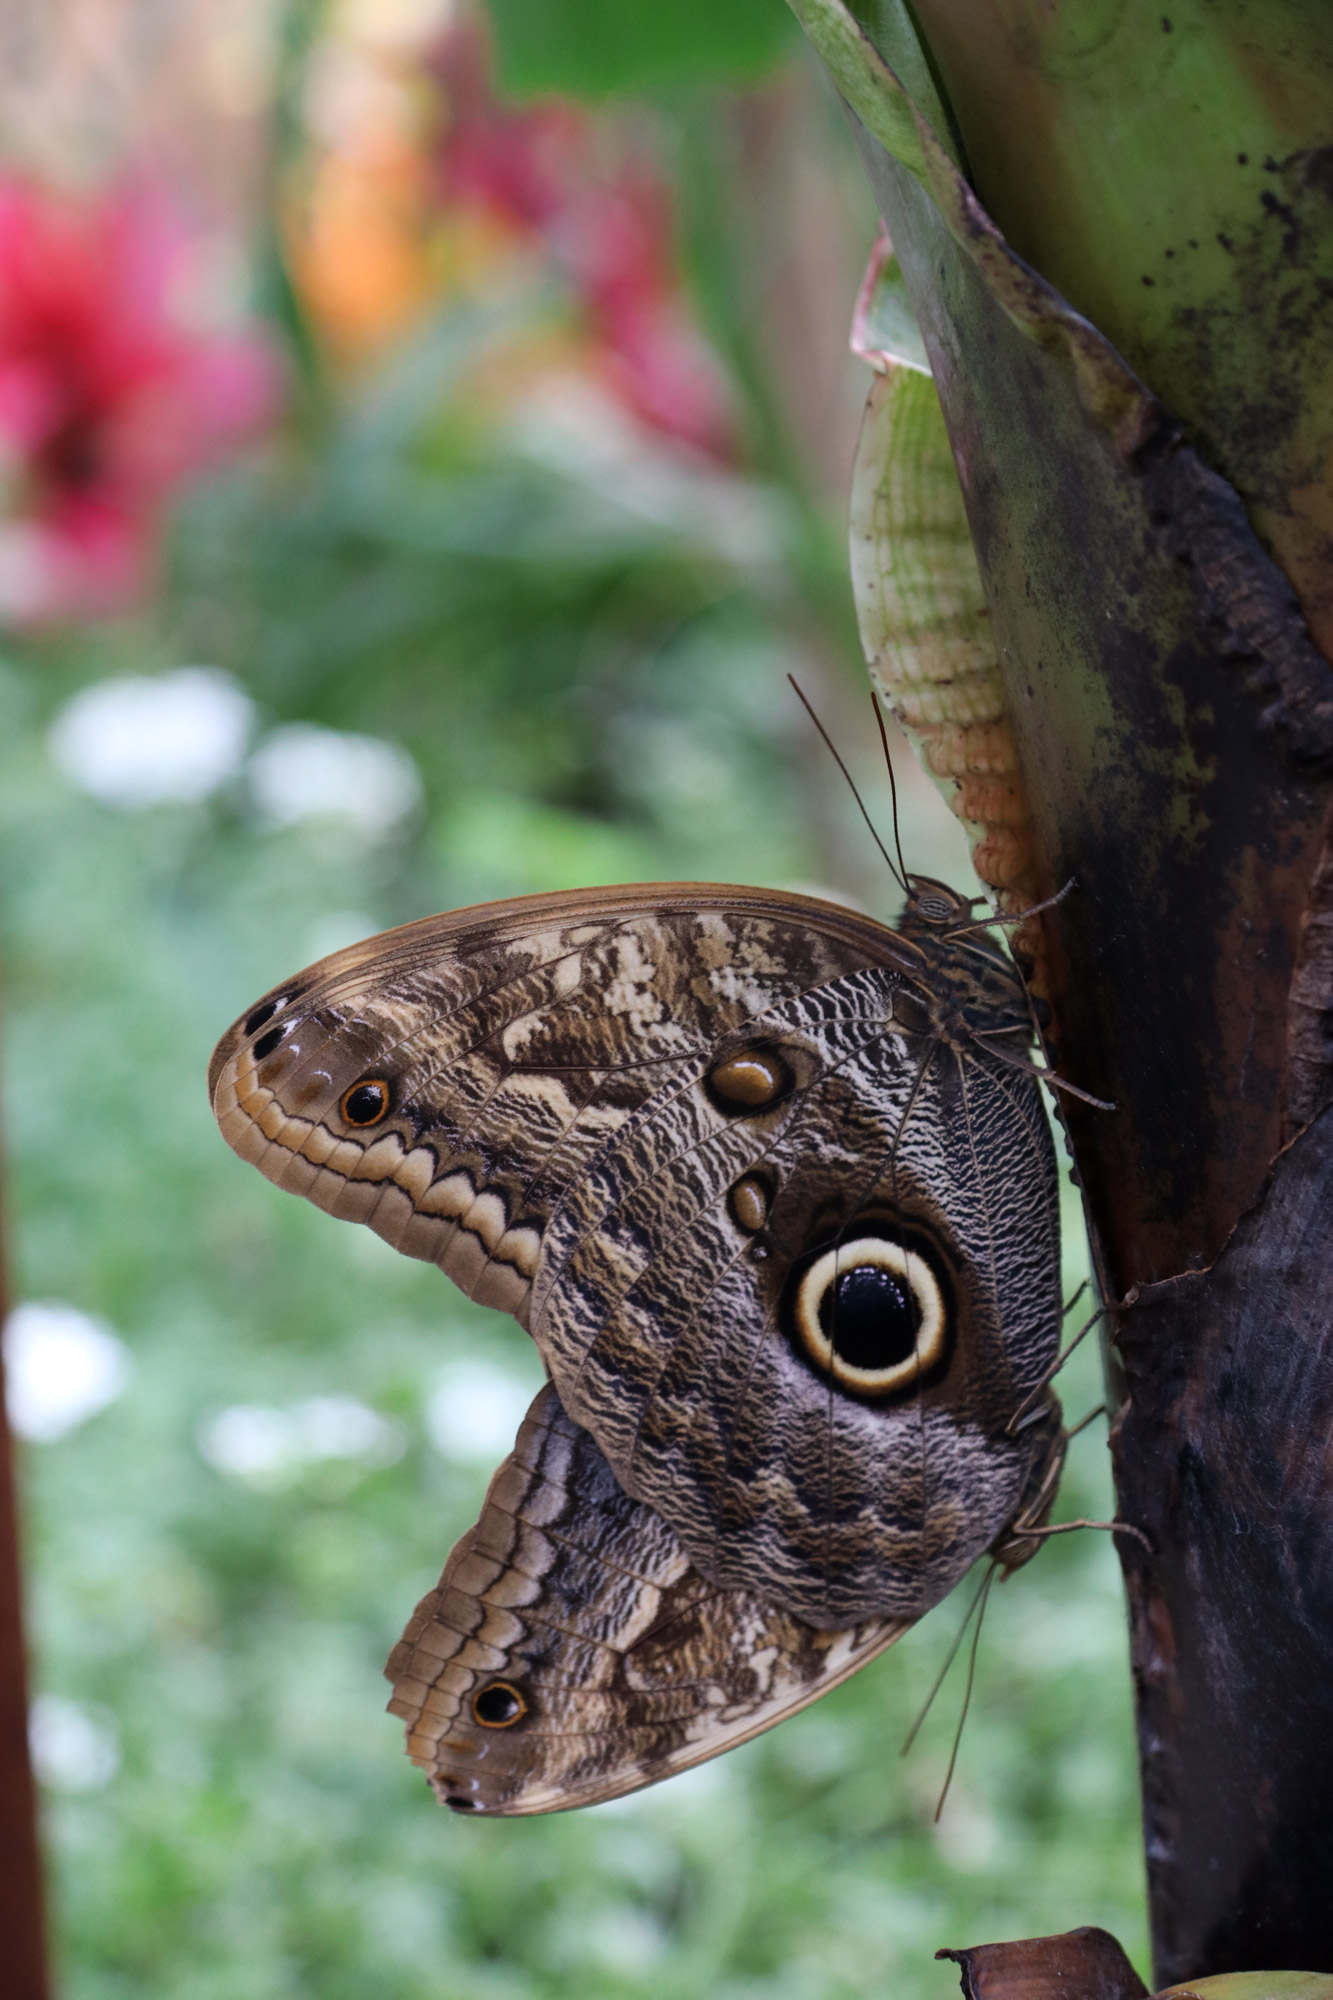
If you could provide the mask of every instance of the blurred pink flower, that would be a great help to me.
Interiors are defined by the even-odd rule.
[[[581,305],[588,332],[599,348],[606,382],[622,403],[647,424],[724,462],[736,456],[734,410],[720,363],[694,324],[679,277],[669,190],[643,154],[628,149],[608,124],[555,99],[520,107],[502,104],[492,93],[487,37],[482,21],[465,15],[447,32],[435,63],[447,101],[447,124],[440,150],[441,187],[449,203],[479,208],[542,241]]]
[[[166,496],[187,474],[209,463],[273,412],[279,391],[276,357],[255,332],[223,335],[192,331],[181,318],[178,300],[187,277],[192,241],[159,198],[142,189],[120,189],[78,207],[13,176],[0,176],[0,619],[27,624],[110,611],[133,600],[149,581],[159,514]]]

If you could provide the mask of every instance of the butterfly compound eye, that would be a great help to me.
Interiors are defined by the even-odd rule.
[[[387,1082],[381,1079],[369,1079],[356,1084],[345,1093],[340,1104],[340,1114],[345,1122],[353,1127],[366,1128],[375,1125],[386,1115],[390,1105],[390,1091]]]
[[[497,1680],[477,1692],[472,1701],[473,1714],[477,1722],[488,1728],[506,1728],[519,1721],[527,1712],[527,1704],[518,1690],[512,1684]]]
[[[798,1284],[794,1313],[797,1334],[810,1360],[840,1386],[876,1399],[903,1391],[929,1373],[944,1356],[949,1338],[949,1310],[938,1276],[924,1257],[904,1245],[880,1238],[866,1238],[826,1251],[812,1263]]]
[[[766,1110],[787,1096],[794,1083],[793,1071],[780,1054],[769,1048],[752,1048],[740,1052],[716,1065],[707,1075],[706,1086],[709,1094],[719,1109],[731,1115],[754,1113]]]

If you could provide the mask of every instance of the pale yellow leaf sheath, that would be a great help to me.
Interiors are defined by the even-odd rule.
[[[949,440],[934,383],[901,333],[896,270],[883,239],[877,244],[858,309],[853,344],[876,370],[868,399],[853,473],[850,516],[851,575],[861,641],[874,683],[970,836],[976,872],[1015,908],[1036,900],[1030,827],[992,630]]]

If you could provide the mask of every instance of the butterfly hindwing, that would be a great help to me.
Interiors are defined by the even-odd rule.
[[[748,1593],[720,1590],[699,1576],[666,1523],[624,1493],[591,1437],[570,1422],[549,1384],[533,1404],[511,1455],[493,1478],[479,1521],[451,1552],[438,1586],[421,1602],[385,1671],[395,1688],[389,1708],[406,1720],[409,1753],[444,1801],[459,1811],[525,1814],[596,1802],[636,1789],[730,1748],[814,1700],[893,1642],[907,1623],[879,1618],[839,1632],[817,1631]]]
[[[1049,1142],[1033,1082],[939,1035],[893,968],[872,965],[770,1007],[761,1018],[767,1047],[797,1078],[790,1096],[762,1115],[721,1115],[699,1077],[662,1090],[634,1111],[552,1213],[529,1322],[570,1414],[596,1436],[626,1490],[669,1517],[700,1570],[722,1586],[760,1590],[809,1622],[836,1627],[879,1612],[915,1617],[945,1593],[1006,1522],[1022,1483],[1030,1446],[1005,1435],[1008,1422],[1050,1362],[1059,1313]],[[802,1338],[796,1301],[802,1274],[829,1253],[852,1263],[882,1240],[911,1246],[924,1288],[936,1287],[947,1320],[936,1363],[881,1395],[874,1382],[832,1382]],[[762,1226],[737,1217],[737,1180],[763,1180],[769,1197]],[[992,1171],[992,1125],[1008,1134]]]

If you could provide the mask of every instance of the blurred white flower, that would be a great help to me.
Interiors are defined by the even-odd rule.
[[[492,1463],[512,1449],[518,1429],[537,1390],[535,1385],[494,1364],[476,1359],[450,1363],[438,1373],[426,1408],[426,1427],[431,1443],[442,1456],[456,1463]]]
[[[276,829],[311,819],[332,817],[350,820],[360,832],[373,836],[391,832],[418,807],[423,790],[414,759],[401,747],[371,736],[336,731],[312,724],[292,723],[273,730],[262,742],[249,762],[249,779],[252,797],[261,822]]]
[[[29,1745],[37,1781],[48,1789],[70,1792],[94,1791],[108,1783],[120,1767],[120,1751],[114,1732],[107,1721],[96,1717],[78,1703],[55,1695],[38,1695],[29,1710]]]
[[[222,1410],[199,1427],[199,1448],[206,1461],[223,1474],[247,1483],[274,1488],[289,1484],[306,1466],[331,1460],[358,1461],[366,1467],[393,1463],[402,1455],[406,1441],[400,1428],[354,1397],[317,1395],[286,1406],[237,1404]]]
[[[85,688],[67,703],[52,724],[48,743],[56,764],[75,786],[110,806],[130,809],[203,800],[240,770],[252,724],[254,706],[237,681],[219,669],[192,665],[159,675],[113,678]]]
[[[34,1442],[50,1442],[60,1438],[118,1397],[128,1382],[132,1363],[125,1348],[105,1323],[66,1303],[52,1300],[22,1303],[7,1316],[3,1334],[7,1412],[15,1433]]]

